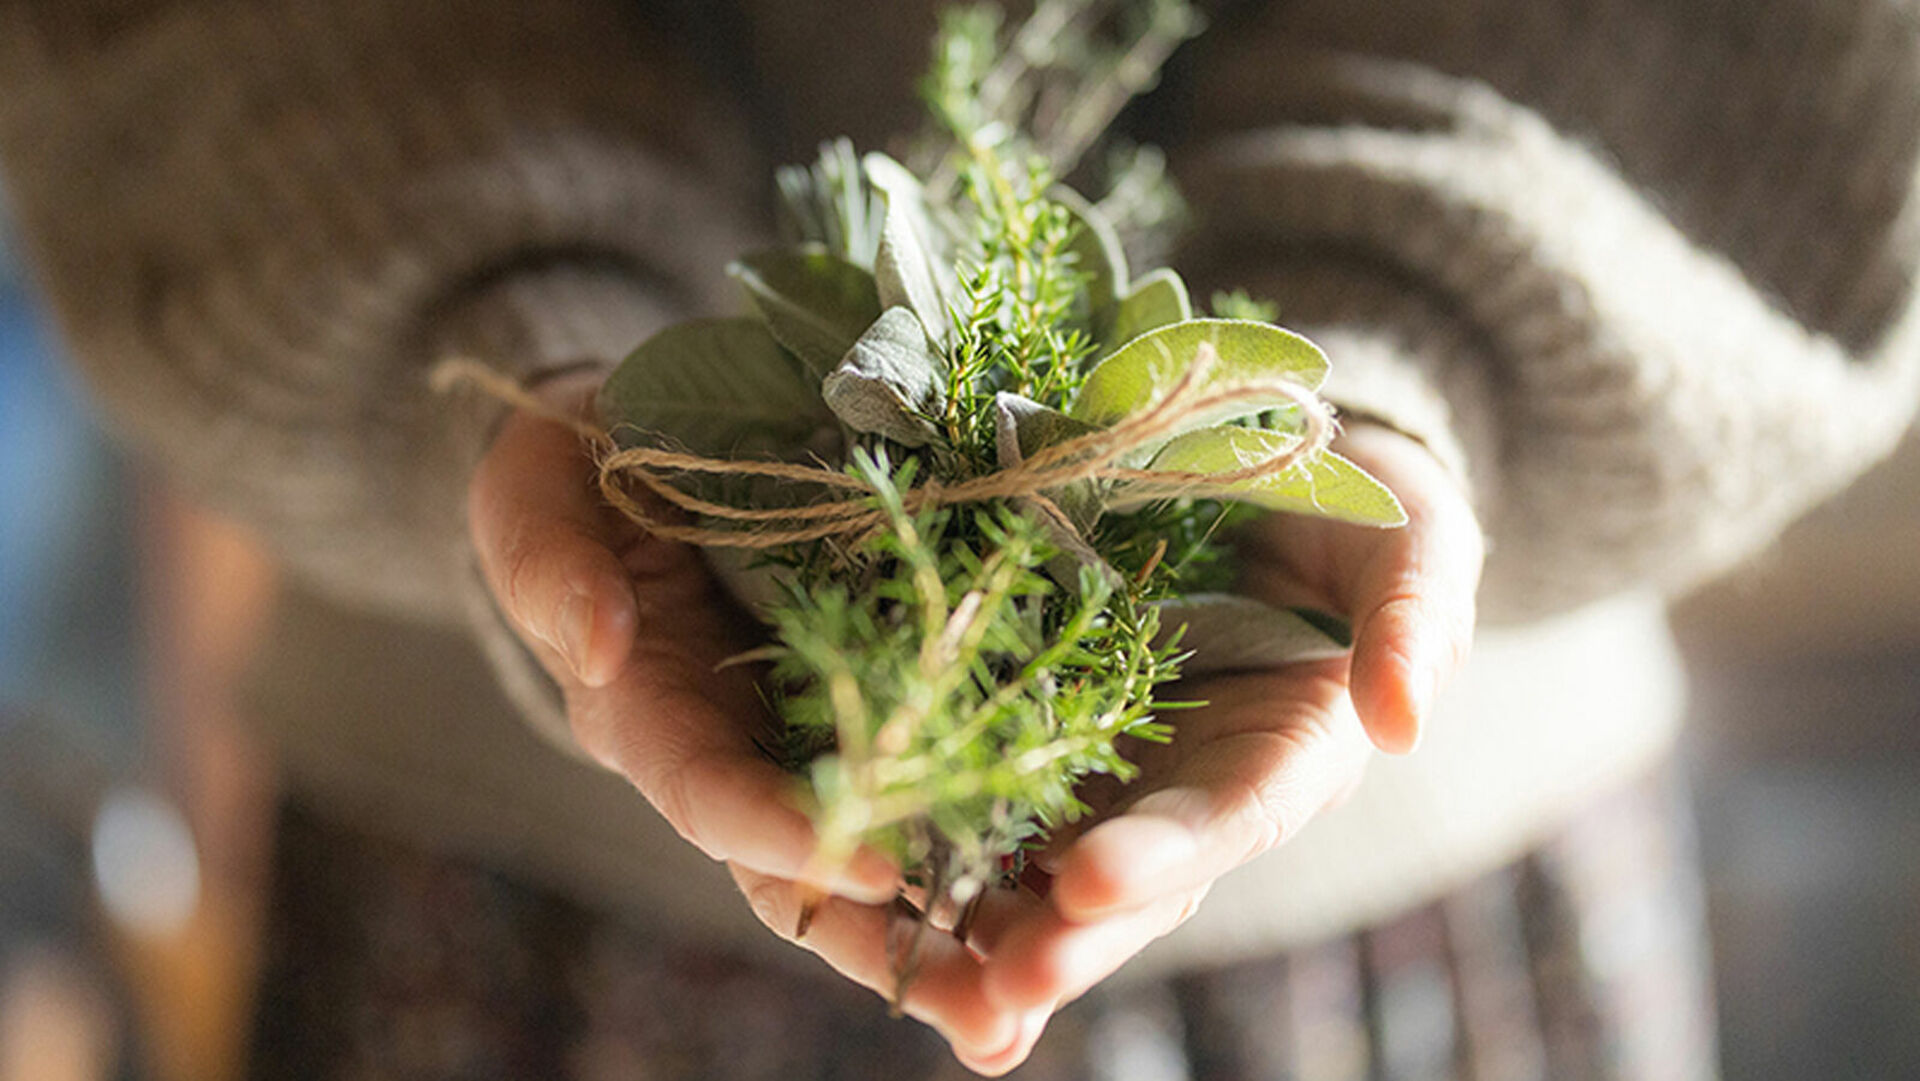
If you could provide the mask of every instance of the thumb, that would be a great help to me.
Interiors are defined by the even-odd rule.
[[[469,527],[484,576],[504,613],[558,681],[600,688],[613,679],[627,659],[635,634],[637,611],[631,580],[617,553],[631,529],[614,520],[591,485],[591,463],[577,434],[554,422],[519,411],[509,417],[474,473],[469,489]]]
[[[1402,754],[1414,749],[1439,691],[1463,663],[1471,646],[1475,621],[1475,598],[1485,553],[1482,531],[1459,483],[1423,446],[1390,430],[1369,427],[1355,430],[1341,451],[1381,478],[1397,494],[1410,519],[1405,526],[1381,538],[1359,570],[1350,606],[1356,624],[1351,681],[1353,702],[1373,742],[1383,751]]]

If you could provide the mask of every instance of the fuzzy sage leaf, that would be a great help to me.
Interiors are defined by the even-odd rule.
[[[1191,302],[1184,281],[1170,268],[1159,268],[1133,283],[1124,297],[1116,305],[1111,326],[1105,340],[1117,348],[1150,331],[1188,321],[1193,317]]]
[[[1194,494],[1234,499],[1267,508],[1380,527],[1400,526],[1407,521],[1403,507],[1387,488],[1353,463],[1333,451],[1324,451],[1278,474],[1211,487],[1201,486]],[[1285,452],[1299,441],[1294,434],[1234,426],[1221,426],[1197,430],[1170,441],[1151,462],[1151,470],[1220,473],[1251,466]],[[1126,485],[1119,485],[1114,495],[1117,502],[1126,501]]]
[[[1001,468],[1013,468],[1038,451],[1061,442],[1097,431],[1098,427],[1017,394],[999,392],[994,400],[998,458]]]
[[[1230,320],[1196,319],[1151,331],[1131,341],[1099,364],[1090,374],[1069,411],[1074,418],[1105,427],[1156,404],[1177,385],[1203,343],[1212,343],[1220,357],[1207,378],[1208,385],[1225,385],[1252,378],[1289,377],[1305,389],[1314,390],[1323,382],[1329,366],[1323,353],[1303,336],[1265,324]],[[1192,418],[1188,427],[1200,427],[1291,403],[1292,399],[1275,394],[1270,397],[1251,396]]]
[[[1054,186],[1050,193],[1068,212],[1075,226],[1074,237],[1067,250],[1074,256],[1077,270],[1086,277],[1085,291],[1088,314],[1094,327],[1106,327],[1114,322],[1118,303],[1129,287],[1130,273],[1123,245],[1111,223],[1085,198],[1064,185]]]
[[[938,429],[924,417],[938,412],[943,402],[944,362],[932,348],[923,324],[910,308],[890,307],[863,333],[821,385],[825,403],[852,429],[880,435],[909,447],[924,446],[938,438]]]
[[[1337,617],[1311,610],[1275,607],[1254,599],[1232,594],[1193,594],[1179,599],[1157,602],[1163,642],[1178,641],[1179,646],[1190,654],[1183,663],[1183,672],[1189,676],[1218,672],[1265,669],[1286,664],[1339,657],[1351,646],[1351,630]]]
[[[603,424],[623,445],[635,445],[662,435],[693,453],[726,457],[787,456],[818,441],[822,432],[833,429],[833,417],[822,402],[816,383],[793,356],[787,353],[759,321],[745,317],[694,320],[660,331],[632,352],[603,385],[595,402]]]
[[[743,285],[774,338],[803,361],[820,378],[831,372],[882,310],[873,274],[815,245],[796,248],[764,250],[741,257],[728,267],[728,273]]]
[[[1016,394],[1001,392],[995,396],[996,445],[1000,467],[1005,469],[1018,467],[1027,458],[1047,447],[1098,431],[1097,427],[1075,419],[1061,412]],[[1053,490],[1049,497],[1082,533],[1089,531],[1098,520],[1101,512],[1101,494],[1098,485],[1090,481],[1078,481]],[[1076,540],[1057,537],[1053,540],[1063,548],[1084,559],[1090,552],[1073,551]],[[1081,548],[1085,548],[1085,541],[1077,541]]]
[[[943,259],[946,250],[916,181],[897,164],[882,156],[868,155],[868,173],[888,203],[874,269],[880,303],[885,308],[905,306],[918,315],[932,340],[944,346],[951,334],[951,317],[948,309],[952,272]]]

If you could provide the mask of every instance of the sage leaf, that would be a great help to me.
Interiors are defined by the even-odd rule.
[[[885,206],[866,180],[865,171],[850,139],[840,137],[821,144],[817,158],[812,165],[786,165],[775,170],[775,182],[779,200],[776,210],[782,234],[798,242],[814,242],[870,272],[879,238],[878,229]]]
[[[1038,523],[1058,552],[1043,565],[1044,572],[1059,585],[1071,588],[1083,574],[1091,573],[1099,578],[1109,589],[1123,588],[1124,578],[1086,539],[1092,528],[1091,522],[1082,522],[1075,514],[1074,507],[1061,498],[1062,493],[1075,489],[1090,491],[1092,487],[1084,481],[1049,494],[1049,501],[1070,520],[1065,523],[1037,505],[1035,496],[1018,497],[1012,501],[1025,515]],[[1098,504],[1084,503],[1087,508],[1097,517]]]
[[[1130,274],[1124,248],[1113,225],[1094,205],[1073,189],[1060,185],[1049,191],[1052,199],[1066,208],[1077,227],[1066,250],[1075,257],[1076,268],[1087,275],[1086,293],[1089,319],[1096,332],[1112,326],[1120,298],[1129,288]],[[1100,333],[1101,341],[1117,345],[1122,341]]]
[[[998,465],[1003,469],[1016,468],[1032,455],[1047,447],[1100,430],[1023,396],[1001,391],[995,396],[996,454]],[[1089,532],[1098,521],[1102,510],[1102,484],[1081,479],[1047,491],[1046,497],[1066,515],[1081,533]]]
[[[1022,396],[1007,392],[995,394],[996,447],[998,464],[1003,469],[1015,468],[1039,450],[1101,429]]]
[[[1254,599],[1230,594],[1196,594],[1152,604],[1160,613],[1161,642],[1170,641],[1176,633],[1181,648],[1192,653],[1181,665],[1182,676],[1271,668],[1291,663],[1340,657],[1351,647],[1351,632],[1344,620],[1318,610],[1276,607]]]
[[[902,166],[883,155],[869,154],[864,160],[870,182],[883,194],[887,204],[874,270],[881,307],[905,306],[919,316],[931,339],[943,346],[949,341],[952,323],[946,299],[954,290],[943,237],[928,208],[920,182]]]
[[[885,307],[904,306],[919,316],[931,336],[944,345],[950,335],[951,318],[946,303],[947,290],[941,285],[946,269],[935,262],[929,251],[928,242],[919,224],[898,203],[890,203],[883,226],[875,270],[879,301]]]
[[[1116,306],[1111,329],[1106,340],[1117,347],[1147,332],[1190,320],[1193,316],[1188,290],[1179,275],[1170,268],[1160,268],[1143,277],[1132,286]]]
[[[1277,474],[1218,486],[1201,486],[1193,494],[1238,500],[1270,509],[1379,527],[1404,525],[1408,518],[1399,502],[1381,482],[1347,459],[1331,451],[1323,451]],[[1268,460],[1298,443],[1298,435],[1236,426],[1219,426],[1189,433],[1169,442],[1151,462],[1149,469],[1168,471],[1218,473],[1236,470]],[[1125,501],[1124,484],[1113,493],[1116,501]]]
[[[595,402],[602,423],[624,447],[638,445],[662,436],[696,454],[717,457],[794,457],[819,444],[822,432],[832,432],[835,423],[811,377],[757,319],[743,317],[696,320],[675,325],[651,337],[632,352],[604,383]]]
[[[873,274],[830,253],[818,244],[799,248],[769,249],[744,256],[728,266],[728,273],[742,284],[776,340],[801,359],[818,378],[830,373],[853,344],[882,311]]]
[[[1309,391],[1320,386],[1329,367],[1324,354],[1306,338],[1272,325],[1234,320],[1196,319],[1153,330],[1134,339],[1094,367],[1069,411],[1073,417],[1104,428],[1157,403],[1179,383],[1203,343],[1212,343],[1219,358],[1207,376],[1206,386],[1230,384],[1249,379],[1287,376]],[[1291,398],[1279,393],[1253,396],[1194,415],[1181,429],[1190,430],[1293,403]]]
[[[822,385],[822,396],[834,413],[851,428],[880,435],[907,446],[923,446],[938,438],[938,430],[924,415],[937,413],[944,404],[945,365],[932,347],[920,318],[909,307],[889,307],[858,339]]]
[[[890,200],[905,198],[924,203],[924,187],[920,179],[905,166],[888,155],[875,151],[862,156],[861,163],[869,183]]]

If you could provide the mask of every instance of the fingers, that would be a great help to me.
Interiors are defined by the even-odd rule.
[[[765,711],[746,668],[715,672],[717,664],[750,643],[691,547],[650,537],[606,510],[590,482],[591,467],[577,435],[551,422],[518,413],[508,420],[476,472],[469,499],[470,525],[483,570],[504,611],[562,687],[576,741],[597,761],[628,778],[681,835],[711,856],[863,898],[890,898],[898,871],[876,853],[861,850],[846,866],[817,865],[815,833],[792,802],[792,782],[754,743],[752,725]]]
[[[997,1076],[1017,1066],[1030,1055],[1053,1013],[1104,979],[1144,947],[1186,922],[1204,897],[1205,887],[1131,913],[1083,925],[1070,922],[1029,891],[992,890],[986,897],[966,948],[931,927],[921,936],[903,1010],[939,1030],[963,1065],[984,1076]],[[734,878],[765,926],[819,956],[841,974],[889,998],[897,985],[897,966],[916,917],[902,914],[893,904],[868,905],[841,898],[827,898],[814,908],[805,937],[795,938],[795,927],[808,896],[793,883],[735,866]]]
[[[519,413],[509,418],[475,473],[469,492],[469,523],[483,572],[505,613],[536,648],[556,679],[589,687],[605,686],[621,668],[631,647],[638,613],[627,573],[615,551],[616,538],[598,496],[589,485],[588,463],[578,436],[556,424]]]
[[[1348,791],[1372,753],[1366,735],[1341,689],[1336,661],[1317,672],[1260,673],[1206,681],[1203,694],[1212,704],[1183,717],[1173,748],[1179,752],[1182,738],[1193,740],[1155,790],[1083,835],[1058,857],[1049,903],[1069,922],[1088,923],[1204,888],[1217,877],[1292,837],[1314,816]]]
[[[764,709],[746,669],[713,670],[718,660],[738,650],[729,637],[709,582],[702,575],[699,588],[682,585],[689,595],[673,619],[644,619],[630,661],[606,687],[571,691],[568,706],[576,739],[601,764],[627,777],[680,835],[714,859],[741,863],[760,872],[806,882],[828,891],[874,901],[893,897],[898,872],[885,858],[862,848],[842,867],[817,862],[817,839],[809,820],[795,807],[795,782],[757,746],[744,720],[762,716]]]
[[[1052,1011],[1086,993],[1154,941],[1176,929],[1194,914],[1210,887],[1203,885],[1177,892],[1138,909],[1085,922],[1072,920],[1056,909],[1022,894],[994,894],[998,905],[986,906],[970,942],[986,954],[985,990],[991,1001],[1022,1016],[1039,1010]]]
[[[984,991],[985,967],[979,958],[949,936],[929,929],[920,937],[913,976],[901,1006],[904,1012],[934,1027],[952,1046],[957,1057],[971,1069],[990,1076],[1002,1073],[1024,1060],[1038,1038],[1050,1011],[1017,1011],[995,1004]],[[794,938],[801,907],[808,900],[794,883],[735,866],[733,876],[759,919],[775,933],[811,951],[848,978],[890,999],[897,986],[896,959],[911,929],[911,916],[901,914],[892,904],[862,904],[843,898],[829,898],[816,905],[805,937]]]
[[[1374,744],[1387,753],[1404,754],[1415,749],[1440,688],[1459,670],[1470,650],[1475,619],[1475,598],[1484,556],[1483,534],[1458,483],[1421,445],[1385,429],[1362,427],[1352,432],[1343,450],[1385,481],[1400,499],[1410,519],[1404,528],[1380,536],[1362,564],[1352,568],[1347,601],[1356,628],[1351,673],[1351,692],[1357,712]]]
[[[1283,673],[1260,673],[1210,680],[1201,690],[1211,705],[1186,715],[1172,749],[1178,756],[1159,783],[1168,784],[1088,832],[1059,855],[1058,872],[1045,899],[1029,891],[994,891],[986,896],[974,921],[967,949],[931,930],[924,939],[927,952],[906,1009],[942,1031],[963,1063],[980,1073],[997,1074],[1024,1061],[1053,1011],[1104,979],[1141,950],[1190,919],[1216,877],[1289,837],[1323,807],[1347,791],[1372,750],[1344,694],[1343,665],[1330,662]],[[886,908],[833,898],[819,905],[803,944],[855,981],[884,993],[892,985],[894,956],[885,948],[893,918]],[[768,927],[791,939],[804,898],[789,884],[736,867],[736,877]]]

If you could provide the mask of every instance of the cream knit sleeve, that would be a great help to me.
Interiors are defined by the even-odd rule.
[[[436,357],[458,349],[520,376],[584,357],[614,358],[664,321],[724,303],[719,262],[741,246],[734,192],[749,174],[723,116],[647,33],[645,5],[609,0],[526,6],[482,0],[373,0],[96,3],[10,0],[0,4],[0,165],[39,281],[112,429],[199,495],[259,526],[295,571],[343,599],[436,619],[459,620],[473,590],[462,510],[467,477],[494,413],[476,401],[434,396],[424,376]]]
[[[1558,611],[1627,587],[1681,588],[1755,550],[1784,524],[1892,448],[1920,397],[1920,322],[1910,301],[1916,229],[1914,142],[1884,128],[1881,144],[1813,163],[1793,176],[1815,195],[1837,186],[1854,198],[1826,199],[1827,217],[1771,219],[1746,191],[1752,218],[1705,229],[1695,209],[1717,210],[1714,191],[1673,184],[1654,194],[1625,178],[1661,173],[1635,154],[1687,152],[1686,131],[1657,146],[1634,143],[1654,120],[1622,122],[1624,138],[1595,147],[1479,79],[1440,74],[1432,65],[1341,50],[1313,52],[1254,39],[1220,55],[1205,80],[1206,128],[1183,149],[1183,179],[1206,218],[1190,258],[1220,283],[1245,282],[1281,303],[1281,320],[1320,338],[1335,362],[1330,395],[1353,411],[1381,416],[1423,438],[1467,473],[1491,544],[1482,612],[1495,621]],[[1671,99],[1732,198],[1744,174],[1777,167],[1770,149],[1715,128],[1713,112]],[[1852,280],[1828,270],[1820,296],[1796,289],[1833,234],[1851,243]],[[1553,59],[1577,68],[1581,43],[1509,41],[1547,56],[1535,85],[1554,86]],[[1362,40],[1369,4],[1330,9],[1325,21]],[[1738,87],[1742,72],[1738,53],[1718,69]],[[1395,8],[1380,19],[1393,26],[1420,21]],[[1841,124],[1846,104],[1812,102]],[[1591,71],[1570,70],[1565,78],[1605,86]]]

